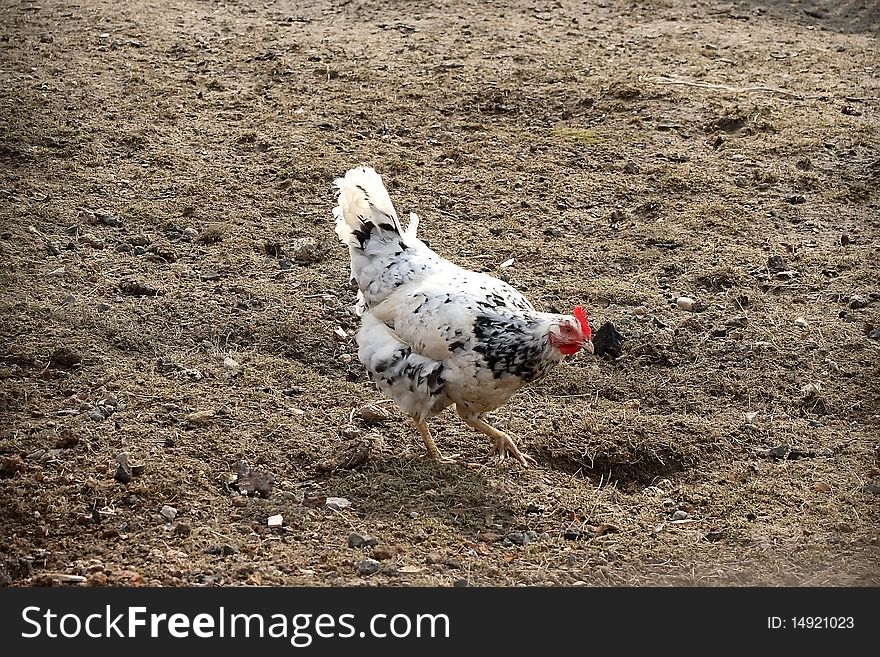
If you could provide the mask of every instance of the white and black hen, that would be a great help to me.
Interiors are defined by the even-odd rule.
[[[425,421],[453,403],[464,422],[493,439],[494,449],[502,460],[510,454],[524,465],[535,460],[521,452],[509,435],[487,424],[482,416],[504,404],[521,387],[546,375],[563,357],[584,349],[592,354],[591,331],[585,310],[577,306],[571,316],[539,312],[512,286],[489,275],[466,270],[441,257],[415,236],[419,218],[411,213],[409,226],[403,229],[380,176],[370,167],[357,167],[335,182],[339,191],[338,204],[333,210],[338,238],[350,248],[352,280],[359,286],[357,309],[363,320],[357,336],[358,356],[376,385],[412,418],[425,443],[430,458],[449,462],[438,450]]]

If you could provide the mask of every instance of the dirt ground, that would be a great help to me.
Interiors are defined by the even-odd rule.
[[[718,585],[880,586],[880,196],[880,11],[873,2],[716,2],[671,0],[377,2],[14,0],[0,6],[0,198],[0,581],[4,585]],[[460,464],[439,466],[427,460],[419,436],[370,383],[357,359],[347,255],[332,233],[333,179],[362,162],[381,172],[400,213],[418,212],[431,247],[461,265],[506,277],[544,311],[585,304],[596,327],[610,320],[625,338],[620,356],[574,356],[493,415],[539,463],[532,469],[488,459],[489,440],[464,426],[451,410],[431,422],[441,451],[462,453]],[[359,410],[378,401],[385,418]],[[675,303],[681,295],[697,302],[689,312]]]

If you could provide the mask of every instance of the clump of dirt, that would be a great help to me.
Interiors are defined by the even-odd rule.
[[[677,0],[536,5],[515,1],[493,9],[453,0],[442,10],[419,1],[391,9],[372,3],[241,6],[214,2],[92,2],[88,8],[48,0],[5,9],[0,168],[0,342],[0,583],[7,585],[450,585],[465,578],[474,585],[880,585],[877,520],[880,289],[877,285],[880,92],[875,75],[877,7],[870,3],[695,3]],[[517,395],[491,418],[538,462],[529,469],[488,459],[489,442],[448,413],[430,421],[441,451],[461,453],[460,463],[440,466],[426,460],[418,433],[372,386],[357,359],[347,254],[333,236],[333,180],[360,162],[381,172],[401,215],[416,211],[424,239],[445,258],[506,279],[545,311],[585,307],[594,326],[615,330],[602,357],[577,356]]]

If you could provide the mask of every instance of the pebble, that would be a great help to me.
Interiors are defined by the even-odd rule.
[[[342,510],[347,508],[351,506],[351,503],[348,499],[340,497],[328,497],[325,502],[325,508],[335,510]]]
[[[866,307],[869,303],[868,299],[862,296],[858,295],[852,295],[850,297],[848,305],[850,309],[860,309]]]
[[[178,513],[177,509],[169,505],[164,505],[159,512],[164,519],[169,522],[173,521],[176,517]]]
[[[807,328],[809,324],[807,320],[802,317],[798,317],[794,320],[794,324],[799,327],[803,328]]]
[[[453,582],[453,587],[468,587],[469,585],[468,580],[466,579],[458,579]]]
[[[223,364],[227,369],[235,371],[239,369],[241,366],[239,362],[230,357],[224,357]]]
[[[190,535],[192,530],[190,525],[183,522],[179,522],[174,528],[174,533],[178,535],[185,536]]]
[[[182,232],[182,237],[189,241],[194,240],[199,234],[198,230],[191,227],[187,227]]]
[[[381,545],[377,546],[373,549],[372,555],[374,559],[382,561],[387,560],[393,558],[397,554],[397,550],[390,546]]]
[[[525,545],[537,541],[537,534],[532,531],[515,531],[507,534],[505,538],[508,541],[516,545]]]
[[[371,547],[378,544],[378,539],[367,535],[362,535],[358,533],[351,533],[348,538],[348,546],[354,548]]]
[[[671,520],[674,521],[679,521],[688,519],[689,515],[686,511],[682,510],[676,510],[673,514]]]
[[[302,264],[312,264],[320,261],[323,257],[323,249],[321,249],[315,239],[310,237],[296,238],[290,244],[289,252],[294,262]]]
[[[368,425],[378,424],[388,420],[390,417],[389,413],[382,407],[374,404],[369,404],[359,410],[358,415],[363,422]]]
[[[693,311],[695,302],[692,298],[682,296],[676,299],[676,305],[681,309],[687,311]]]
[[[380,562],[374,559],[366,559],[356,564],[356,571],[359,576],[374,574],[379,571],[381,567]]]
[[[88,414],[89,418],[97,422],[105,420],[106,416],[104,411],[102,407],[94,407]]]
[[[281,514],[277,514],[268,517],[267,522],[268,527],[281,527],[283,523],[283,517]]]
[[[117,468],[114,479],[119,482],[125,484],[131,481],[133,474],[132,468],[129,463],[129,454],[126,452],[121,452],[116,456]]]

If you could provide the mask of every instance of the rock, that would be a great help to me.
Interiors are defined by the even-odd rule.
[[[369,404],[358,410],[358,415],[365,424],[370,425],[379,424],[386,421],[390,418],[390,414],[383,408],[375,404]]]
[[[83,357],[80,352],[72,348],[65,346],[60,346],[53,350],[49,357],[49,366],[56,369],[70,369],[79,365],[82,363]]]
[[[374,574],[380,570],[381,566],[380,562],[374,559],[366,559],[356,564],[356,570],[357,574],[362,576]]]
[[[797,317],[794,321],[795,325],[801,328],[807,328],[809,325],[808,321],[805,318],[801,317]]]
[[[612,357],[616,358],[622,353],[622,343],[625,339],[617,330],[613,323],[609,321],[604,323],[600,329],[592,336],[592,340],[595,356],[601,356],[607,354]]]
[[[190,535],[192,530],[190,525],[183,522],[179,522],[174,528],[174,533],[178,535],[185,536]]]
[[[378,544],[378,539],[373,537],[356,533],[351,533],[348,538],[348,546],[354,548],[371,547]]]
[[[851,295],[849,299],[848,307],[851,309],[860,309],[865,307],[869,305],[868,299],[860,295]]]
[[[269,497],[275,478],[271,473],[259,468],[252,469],[246,460],[242,459],[236,465],[236,470],[237,478],[228,484],[243,495],[252,496],[256,495],[265,499]]]
[[[528,515],[538,515],[544,513],[546,509],[543,505],[536,503],[532,502],[528,504],[525,513]]]
[[[690,312],[694,310],[695,301],[691,298],[682,296],[676,299],[676,305],[682,310],[688,311]]]
[[[221,549],[221,554],[224,556],[230,556],[239,553],[239,549],[231,544],[224,544]]]
[[[382,561],[390,559],[394,557],[398,553],[397,549],[391,546],[383,545],[377,545],[372,552],[372,557],[377,560]]]
[[[526,545],[536,540],[536,533],[529,531],[525,532],[521,531],[515,531],[507,534],[505,539],[511,543],[517,545]]]
[[[267,522],[268,527],[281,527],[283,524],[283,517],[281,514],[277,514],[268,517]]]
[[[117,466],[115,477],[116,481],[125,484],[130,482],[134,474],[131,466],[129,463],[129,454],[126,452],[121,452],[116,456]]]
[[[187,423],[194,426],[204,426],[213,422],[216,415],[214,410],[204,410],[202,411],[196,411],[189,414],[185,418]]]
[[[88,414],[89,418],[97,422],[100,422],[106,419],[107,415],[106,417],[103,407],[98,406],[90,410]]]
[[[688,519],[689,515],[686,511],[679,509],[674,512],[671,519],[673,521],[679,521]]]
[[[177,509],[169,505],[165,505],[160,509],[159,513],[165,520],[169,522],[173,521],[176,517],[178,513]]]
[[[580,540],[584,538],[588,538],[592,535],[588,532],[584,532],[578,529],[571,528],[564,531],[563,538],[566,540]]]
[[[226,369],[233,371],[238,371],[241,366],[239,362],[230,357],[224,357],[223,364]]]
[[[468,587],[469,585],[468,580],[466,579],[458,579],[453,582],[453,587]]]
[[[788,450],[785,445],[781,445],[776,447],[770,448],[767,453],[769,457],[776,458],[784,458]]]
[[[294,239],[291,243],[288,251],[293,261],[299,264],[313,264],[319,262],[324,257],[324,249],[319,246],[315,239],[308,237]]]
[[[775,273],[784,270],[788,268],[787,264],[782,256],[778,255],[773,255],[768,258],[767,263],[767,269],[771,272]]]
[[[806,198],[802,195],[790,195],[785,197],[785,201],[791,204],[801,204],[806,203]]]
[[[348,499],[339,497],[328,497],[325,502],[324,509],[335,510],[342,510],[347,508],[351,506],[351,503]]]

